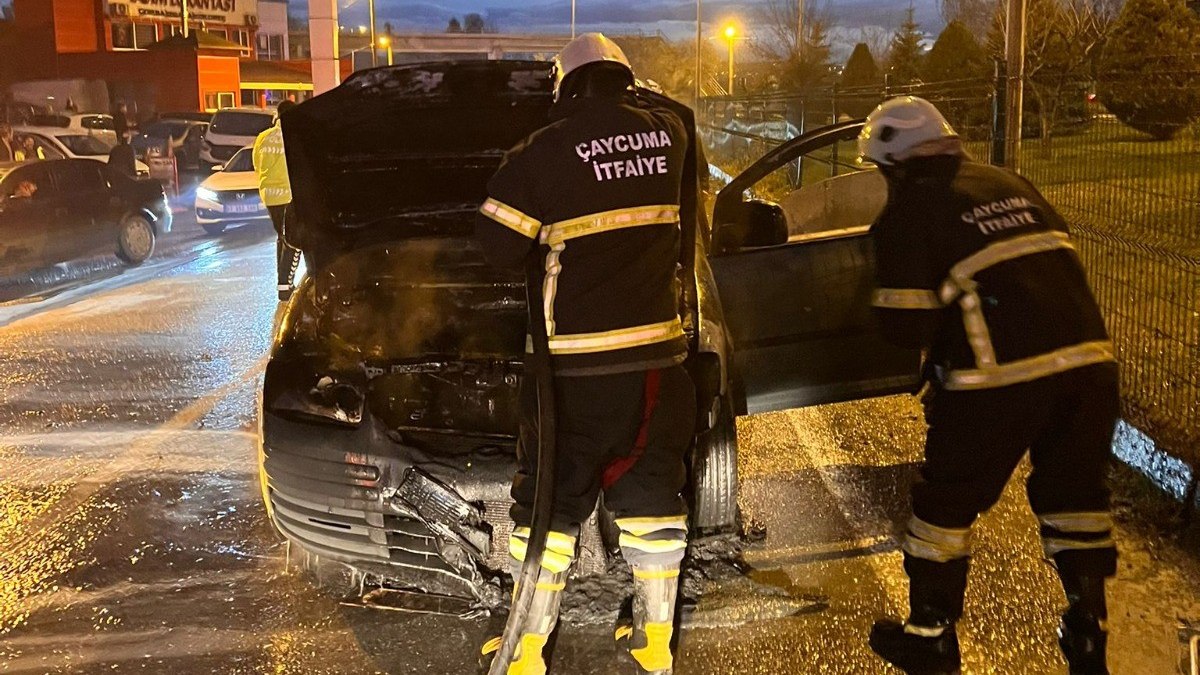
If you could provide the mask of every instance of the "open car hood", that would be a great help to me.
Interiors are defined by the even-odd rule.
[[[504,152],[533,131],[546,125],[552,100],[550,64],[544,62],[490,61],[389,67],[358,72],[337,88],[288,111],[282,122],[298,226],[345,250],[405,237],[464,233],[472,224],[471,215],[486,198],[486,183],[498,166]]]

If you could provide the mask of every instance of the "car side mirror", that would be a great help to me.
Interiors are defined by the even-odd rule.
[[[776,203],[763,200],[754,199],[739,202],[715,214],[714,247],[718,252],[727,252],[745,248],[769,247],[785,244],[789,238],[789,230],[786,216],[782,208]]]
[[[224,170],[226,165],[222,164],[217,164],[219,165],[213,165],[211,169],[212,172],[219,172]]]

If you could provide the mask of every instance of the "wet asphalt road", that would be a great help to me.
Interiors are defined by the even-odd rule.
[[[137,271],[108,271],[27,300],[0,304],[0,673],[470,673],[488,622],[340,604],[287,563],[287,550],[264,516],[256,473],[256,397],[274,315],[273,250],[269,225],[233,231],[214,241],[184,227],[180,244]],[[766,540],[747,548],[748,575],[710,583],[683,636],[678,673],[888,673],[864,645],[873,616],[901,612],[906,591],[895,534],[906,517],[905,492],[920,454],[920,407],[906,397],[747,418],[739,422],[744,515],[767,532]],[[1200,576],[1195,533],[1169,527],[1173,506],[1128,470],[1116,472],[1123,564],[1111,594],[1114,672],[1128,674],[1184,673],[1180,622],[1200,620]],[[999,506],[981,520],[963,637],[967,673],[1066,673],[1052,635],[1063,600],[1051,569],[1040,560],[1035,527],[1017,477]],[[569,625],[558,642],[559,673],[613,673],[608,627]]]

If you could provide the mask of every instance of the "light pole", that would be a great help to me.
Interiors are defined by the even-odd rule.
[[[387,52],[387,65],[390,66],[394,65],[393,48],[392,42],[389,36],[386,35],[379,38],[379,46],[386,48]]]
[[[576,34],[576,15],[577,4],[576,0],[571,0],[571,38],[575,40]]]
[[[728,87],[727,91],[729,96],[732,97],[734,93],[734,89],[735,73],[734,68],[735,44],[737,37],[737,30],[734,25],[730,24],[724,28],[724,35],[728,42]]]
[[[378,66],[377,55],[375,45],[377,44],[376,35],[376,25],[375,0],[368,0],[369,18],[370,44],[372,45],[371,54],[371,61],[372,67]]]
[[[703,40],[702,17],[702,0],[696,0],[696,48],[695,71],[695,90],[694,94],[695,98],[695,107],[698,111],[700,105],[702,94],[702,54]]]

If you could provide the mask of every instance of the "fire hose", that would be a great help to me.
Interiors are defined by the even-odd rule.
[[[505,626],[500,646],[488,671],[489,675],[504,675],[512,661],[524,630],[535,593],[542,555],[545,546],[553,512],[556,434],[554,398],[554,381],[545,321],[542,315],[543,299],[541,284],[537,282],[542,272],[541,250],[535,249],[527,261],[527,299],[532,350],[526,361],[526,377],[531,375],[535,378],[537,397],[537,456],[535,480],[535,495],[531,520],[531,529],[525,558],[516,581],[516,591]]]

